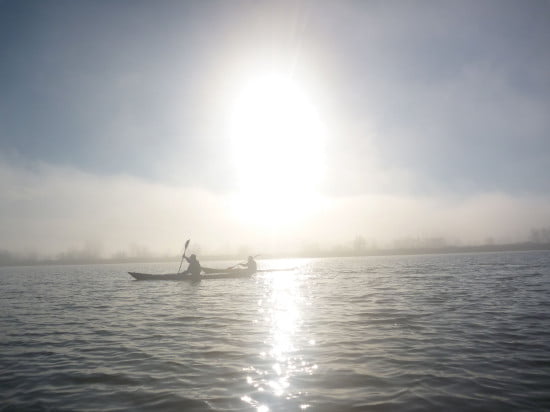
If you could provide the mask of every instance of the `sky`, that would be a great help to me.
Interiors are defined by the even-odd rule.
[[[0,251],[53,255],[69,250],[90,249],[103,254],[144,252],[178,254],[189,237],[194,251],[205,253],[271,253],[350,244],[357,235],[379,247],[391,246],[396,239],[444,237],[451,244],[528,241],[531,229],[550,227],[550,1],[297,1],[289,2],[231,1],[128,1],[0,0]]]

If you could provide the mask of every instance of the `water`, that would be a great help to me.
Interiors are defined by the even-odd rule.
[[[0,409],[5,410],[91,410],[269,411],[490,410],[549,410],[550,402],[550,252],[510,253],[259,261],[260,268],[298,266],[290,272],[265,272],[248,279],[208,280],[195,285],[185,282],[140,282],[132,280],[126,271],[174,272],[174,263],[166,264],[19,267],[0,268]]]

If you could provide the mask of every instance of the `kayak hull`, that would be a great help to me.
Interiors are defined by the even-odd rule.
[[[250,277],[254,272],[249,271],[245,270],[238,270],[240,271],[235,271],[220,273],[216,273],[195,278],[189,275],[184,273],[162,274],[153,274],[134,272],[128,272],[134,279],[139,280],[160,280],[183,281],[192,281],[214,279],[224,279],[243,278]]]
[[[219,268],[213,268],[201,266],[201,270],[206,274],[242,274],[248,273],[249,274],[251,273],[249,269],[247,268],[236,268],[232,269],[226,268],[225,269]]]

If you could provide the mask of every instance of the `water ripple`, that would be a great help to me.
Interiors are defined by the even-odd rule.
[[[2,410],[166,410],[265,411],[510,410],[549,410],[550,358],[550,254],[546,252],[382,257],[279,261],[265,261],[274,268],[294,267],[292,271],[262,272],[252,278],[190,284],[183,282],[135,282],[128,277],[127,271],[171,272],[174,266],[166,264],[0,268],[0,403]]]

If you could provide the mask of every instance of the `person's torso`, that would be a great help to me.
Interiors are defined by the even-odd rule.
[[[193,276],[200,276],[201,268],[201,266],[198,260],[197,261],[191,262],[190,263],[188,270]]]

